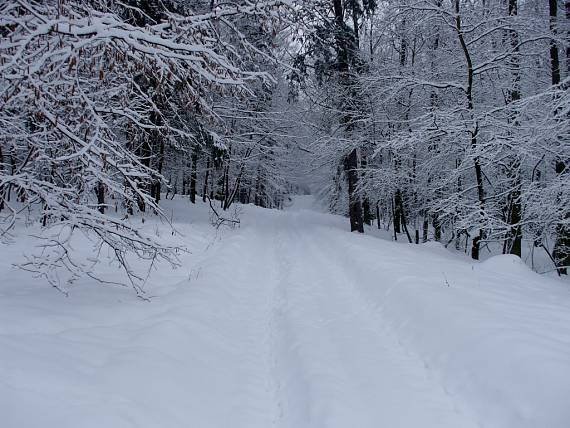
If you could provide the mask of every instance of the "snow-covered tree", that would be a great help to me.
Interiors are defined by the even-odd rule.
[[[103,0],[81,1],[44,1],[22,0],[0,4],[0,205],[1,235],[6,238],[25,212],[41,224],[44,250],[24,266],[56,283],[58,268],[66,268],[75,276],[93,271],[73,259],[71,241],[73,234],[80,230],[94,240],[96,246],[109,246],[135,286],[140,276],[130,268],[126,256],[130,252],[149,260],[160,258],[175,262],[171,248],[131,222],[128,217],[136,211],[150,211],[161,214],[159,205],[164,149],[168,141],[196,141],[196,127],[186,117],[200,117],[200,122],[216,121],[217,115],[213,108],[216,97],[239,97],[250,93],[249,84],[271,80],[267,71],[247,66],[247,58],[262,53],[241,31],[236,21],[245,17],[262,22],[269,28],[278,20],[278,11],[287,1],[274,0],[224,4],[209,3],[208,9],[195,12],[190,2],[133,1],[124,3]],[[114,212],[125,210],[126,215]]]

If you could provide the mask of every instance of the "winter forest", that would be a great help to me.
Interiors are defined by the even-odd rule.
[[[568,277],[570,261],[570,0],[0,0],[0,427],[72,427],[399,428],[565,428],[570,426],[570,301]]]

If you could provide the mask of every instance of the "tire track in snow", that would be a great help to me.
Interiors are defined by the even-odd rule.
[[[273,424],[277,427],[296,426],[290,423],[290,418],[301,414],[301,420],[305,420],[308,414],[308,409],[310,390],[310,384],[306,383],[307,376],[301,363],[295,355],[289,354],[290,344],[294,337],[294,333],[287,321],[288,305],[288,293],[290,281],[291,263],[286,244],[290,232],[279,225],[274,229],[273,244],[273,259],[274,285],[273,289],[272,320],[273,376],[275,389],[274,391],[277,409],[276,417]],[[297,382],[298,389],[296,393],[291,393],[289,386],[292,382]],[[288,358],[283,358],[283,355],[288,355]]]
[[[251,314],[256,314],[251,338],[252,344],[252,352],[255,356],[255,365],[258,372],[259,383],[262,388],[257,388],[260,402],[256,408],[265,415],[266,422],[258,427],[265,428],[271,426],[277,426],[282,411],[278,399],[279,382],[275,375],[275,369],[277,358],[275,351],[275,333],[276,293],[275,259],[268,249],[274,245],[274,238],[271,234],[267,234],[264,227],[259,230],[250,230],[254,242],[248,244],[250,256],[251,265],[246,279],[247,295],[253,296],[249,307]],[[251,276],[254,271],[256,276]]]
[[[276,381],[282,414],[277,425],[284,428],[324,427],[329,428],[356,426],[360,428],[384,426],[408,428],[415,427],[475,427],[473,423],[458,412],[450,398],[430,376],[422,361],[407,353],[371,310],[370,306],[357,294],[353,283],[353,273],[334,265],[342,248],[334,249],[312,228],[301,223],[296,214],[281,218],[277,231],[275,256],[278,260],[279,282],[277,288],[280,301],[277,307],[275,330]]]
[[[232,366],[231,378],[227,380],[229,385],[233,385],[236,390],[231,402],[223,404],[231,408],[219,410],[233,414],[232,426],[242,428],[266,428],[274,424],[275,406],[272,363],[271,317],[274,312],[272,308],[272,296],[274,284],[272,267],[273,257],[264,250],[271,244],[264,230],[251,229],[245,233],[241,231],[230,238],[224,247],[210,258],[207,268],[210,291],[215,296],[208,298],[207,302],[211,312],[219,313],[213,321],[214,324],[223,326],[223,330],[238,351],[231,362]],[[222,309],[215,306],[220,303],[224,304]],[[224,260],[229,260],[228,264],[224,265]]]
[[[371,268],[357,258],[349,251],[341,256],[333,250],[338,248],[343,244],[337,235],[332,239],[328,233],[320,233],[316,241],[326,244],[319,247],[325,249],[321,253],[330,263],[336,273],[343,277],[346,287],[350,289],[350,294],[356,305],[360,306],[365,314],[365,318],[369,320],[372,331],[390,338],[398,352],[407,357],[414,366],[423,368],[423,373],[417,372],[438,390],[448,397],[448,404],[452,407],[454,412],[463,417],[472,418],[475,416],[468,416],[469,411],[464,404],[460,405],[457,397],[448,390],[436,374],[431,369],[428,363],[418,354],[403,343],[391,325],[383,317],[380,306],[375,307],[372,300],[367,298],[359,286],[359,283],[367,281],[365,272]],[[480,427],[479,423],[472,419],[470,426]],[[386,278],[378,277],[375,281],[384,281]]]

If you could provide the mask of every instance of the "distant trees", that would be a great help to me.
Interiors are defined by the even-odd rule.
[[[363,117],[367,114],[366,105],[362,98],[364,94],[360,79],[366,74],[366,68],[361,56],[361,33],[366,16],[372,14],[376,7],[375,1],[361,3],[355,0],[315,0],[304,10],[300,12],[301,20],[311,26],[295,59],[296,70],[288,77],[294,85],[302,82],[309,103],[312,107],[322,112],[320,123],[316,124],[318,130],[320,147],[316,150],[325,156],[329,157],[327,161],[332,167],[331,205],[335,206],[338,199],[346,197],[348,215],[350,219],[351,231],[363,232],[364,222],[369,220],[369,201],[359,188],[360,175],[360,160],[366,145],[361,140],[361,127]],[[307,84],[306,79],[313,79],[313,83]]]

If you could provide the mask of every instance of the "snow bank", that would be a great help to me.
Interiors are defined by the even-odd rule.
[[[419,356],[440,378],[448,393],[461,399],[463,410],[471,413],[481,426],[487,428],[567,428],[570,422],[570,287],[561,281],[542,277],[532,271],[516,256],[496,256],[480,264],[457,260],[456,256],[439,252],[420,252],[412,246],[398,246],[363,238],[358,249],[352,245],[349,252],[364,265],[375,266],[368,276],[362,272],[359,277],[362,293],[378,305],[378,310],[407,347]],[[403,275],[402,265],[407,265]]]

